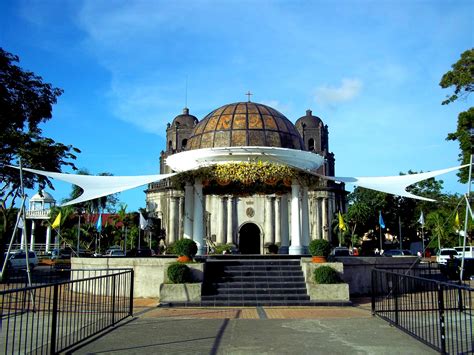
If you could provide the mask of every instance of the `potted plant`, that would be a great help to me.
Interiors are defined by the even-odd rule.
[[[312,261],[316,263],[323,263],[327,261],[327,257],[328,257],[331,249],[330,244],[327,240],[321,239],[316,239],[311,241],[308,247],[309,251],[312,256]]]
[[[178,256],[178,261],[181,262],[190,262],[197,252],[197,246],[196,244],[193,240],[185,238],[179,240],[175,243],[174,248],[175,251]]]

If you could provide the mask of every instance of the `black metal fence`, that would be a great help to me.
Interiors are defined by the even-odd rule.
[[[442,353],[474,353],[473,326],[473,289],[467,286],[444,282],[386,270],[374,269],[372,273],[372,313],[384,319],[438,351]]]
[[[0,291],[0,320],[1,330],[0,341],[4,354],[29,353],[47,353],[54,354],[67,349],[113,325],[127,317],[133,315],[133,269],[109,270],[71,270],[70,280],[27,287],[7,289]]]

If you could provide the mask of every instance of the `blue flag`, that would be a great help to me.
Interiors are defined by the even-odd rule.
[[[385,225],[382,217],[381,211],[379,211],[379,224],[382,229],[385,229]]]
[[[100,212],[98,219],[96,223],[96,228],[99,233],[102,231],[102,215]]]

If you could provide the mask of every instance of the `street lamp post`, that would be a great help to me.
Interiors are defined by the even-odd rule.
[[[77,238],[77,247],[76,251],[77,253],[77,257],[80,257],[80,230],[81,220],[81,216],[83,212],[83,211],[80,207],[77,211],[78,217],[78,221]]]

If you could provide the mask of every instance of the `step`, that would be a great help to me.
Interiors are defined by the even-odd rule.
[[[237,260],[231,261],[214,260],[210,261],[206,261],[206,265],[213,266],[220,266],[224,265],[229,266],[297,266],[301,265],[300,260]]]
[[[220,288],[216,289],[215,288],[216,294],[220,294],[224,295],[225,294],[229,295],[234,294],[263,294],[261,295],[270,294],[299,294],[306,295],[307,293],[306,288]],[[213,290],[209,290],[207,291],[212,292]]]
[[[270,277],[264,276],[224,276],[222,277],[218,277],[212,280],[215,282],[223,283],[224,282],[247,282],[247,283],[251,282],[260,283],[264,282],[271,283],[294,282],[300,282],[304,283],[305,281],[304,276],[296,276],[292,277],[288,276],[283,277],[281,276],[268,276]]]
[[[236,276],[255,276],[253,277],[262,276],[275,277],[280,276],[287,277],[285,276],[292,277],[296,277],[301,276],[301,271],[245,271],[226,271],[218,275],[206,275],[207,276],[225,277]]]
[[[160,304],[161,307],[292,307],[307,307],[311,306],[315,307],[319,306],[330,307],[335,307],[352,306],[352,302],[348,301],[312,301],[308,300],[292,301],[222,301],[213,301],[189,302],[173,302]]]
[[[231,289],[264,288],[276,289],[277,288],[286,288],[290,289],[305,288],[305,284],[300,282],[274,282],[270,283],[266,282],[257,283],[251,282],[236,282],[226,283],[206,282],[202,287],[216,287],[220,289]]]
[[[231,295],[224,295],[218,294],[220,295],[210,295],[202,296],[202,301],[212,301],[212,300],[216,301],[220,300],[227,301],[262,301],[260,302],[269,301],[288,301],[309,300],[309,295],[291,295],[283,294],[261,295],[253,294]]]

